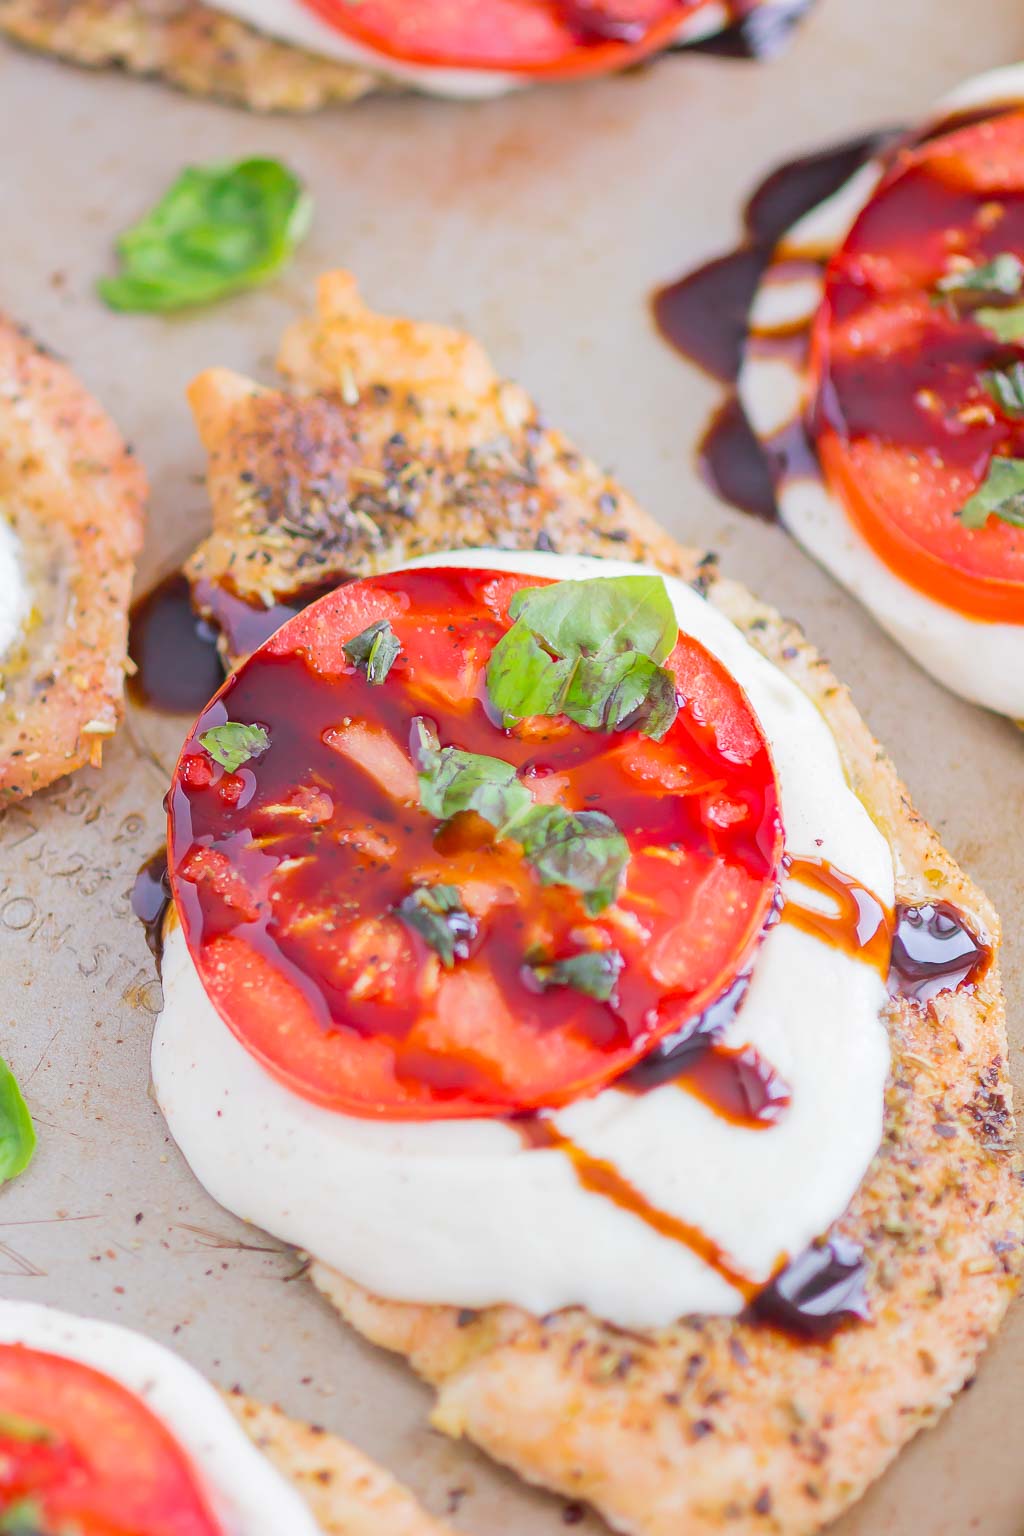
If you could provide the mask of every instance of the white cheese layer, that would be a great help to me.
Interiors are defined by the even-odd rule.
[[[215,1390],[190,1366],[148,1338],[115,1325],[81,1318],[32,1303],[0,1301],[0,1345],[16,1344],[73,1360],[109,1377],[139,1397],[184,1449],[227,1536],[321,1536],[321,1530],[300,1495],[287,1483],[245,1435]]]
[[[958,612],[909,585],[882,561],[850,519],[842,500],[814,470],[813,450],[775,486],[781,520],[803,547],[860,601],[897,643],[939,682],[966,699],[1016,719],[1024,719],[1024,626],[983,621]],[[750,312],[751,334],[739,380],[740,399],[755,434],[764,442],[795,428],[812,399],[813,389],[806,352],[801,356],[793,344],[793,330],[812,323],[823,293],[823,281],[807,275],[816,263],[822,271],[872,197],[884,168],[878,159],[861,167],[845,186],[794,225],[779,244],[776,261],[766,271]],[[941,103],[930,121],[931,127],[949,114],[990,105],[1020,105],[1024,98],[1024,64],[989,72],[962,85]],[[772,348],[772,335],[786,336],[783,347]]]
[[[23,569],[18,538],[13,529],[0,512],[0,695],[2,695],[2,660],[21,634],[31,607],[30,596]]]
[[[744,1303],[738,1291],[692,1251],[608,1200],[582,1188],[560,1150],[526,1150],[512,1129],[498,1121],[372,1122],[328,1111],[295,1095],[270,1076],[232,1035],[207,998],[178,927],[168,934],[163,970],[165,1005],[154,1036],[152,1065],[156,1094],[174,1137],[201,1182],[226,1207],[333,1265],[377,1294],[402,1300],[476,1307],[507,1301],[539,1314],[577,1303],[623,1327],[661,1326],[686,1313],[735,1313]],[[783,1253],[796,1254],[843,1212],[879,1144],[890,1046],[879,1014],[887,994],[874,969],[784,922],[770,929],[759,949],[746,999],[725,1039],[755,1046],[791,1085],[792,1103],[779,1125],[755,1131],[729,1123],[673,1083],[639,1096],[607,1089],[556,1114],[557,1129],[589,1154],[609,1161],[655,1208],[703,1230],[751,1280],[766,1282]],[[892,906],[894,890],[891,850],[847,784],[835,741],[817,709],[798,687],[751,647],[732,624],[682,582],[665,577],[681,625],[719,658],[744,688],[771,745],[778,775],[787,851],[826,859]],[[541,554],[465,551],[418,562],[504,569],[556,579],[628,574],[643,568],[617,562]]]
[[[215,8],[245,22],[269,36],[304,49],[318,56],[368,71],[426,93],[454,99],[487,99],[530,85],[532,77],[504,71],[408,64],[357,42],[321,18],[301,0],[216,0]],[[682,23],[678,36],[679,42],[693,42],[721,30],[729,19],[723,6],[713,3],[702,6]]]

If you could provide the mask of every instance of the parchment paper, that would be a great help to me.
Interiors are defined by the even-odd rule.
[[[785,56],[766,66],[678,56],[630,77],[469,107],[411,99],[379,100],[307,120],[260,119],[108,73],[94,76],[0,47],[0,302],[67,358],[122,424],[152,476],[153,510],[139,590],[175,563],[206,526],[201,457],[181,391],[198,368],[220,362],[267,377],[280,329],[309,304],[314,276],[332,263],[352,266],[374,305],[469,326],[587,450],[609,465],[675,534],[720,550],[726,569],[807,626],[894,755],[920,806],[1002,911],[1017,1085],[1024,981],[1024,741],[1008,723],[959,703],[927,679],[784,534],[723,509],[695,477],[691,448],[717,390],[664,348],[646,317],[649,289],[733,241],[742,197],[765,170],[794,152],[912,117],[961,77],[1024,53],[1024,15],[1017,0],[822,0]],[[214,1206],[184,1167],[148,1094],[148,1047],[160,986],[126,900],[136,868],[161,839],[161,794],[185,724],[135,710],[103,767],[0,817],[0,1041],[25,1087],[42,1143],[30,1174],[0,1193],[0,1285],[4,1292],[120,1320],[171,1344],[223,1385],[237,1384],[346,1435],[401,1474],[431,1506],[480,1536],[544,1536],[562,1529],[564,1502],[535,1493],[425,1426],[428,1394],[402,1365],[349,1335],[296,1272],[294,1256]],[[112,317],[92,295],[117,233],[151,205],[186,161],[278,154],[307,176],[318,202],[314,231],[290,273],[271,287],[182,320]],[[1024,1467],[1017,1416],[1024,1405],[1024,1313],[1018,1308],[982,1366],[976,1384],[840,1526],[844,1536],[1019,1536],[1024,1524]]]

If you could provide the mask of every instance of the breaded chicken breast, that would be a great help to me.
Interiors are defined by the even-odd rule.
[[[64,365],[37,345],[10,320],[0,316],[0,581],[7,609],[0,619],[0,803],[23,798],[86,763],[100,765],[103,743],[114,733],[120,718],[127,653],[128,608],[136,555],[141,545],[147,489],[144,474],[107,415]]]
[[[1018,1286],[1024,1213],[1010,1094],[996,914],[926,825],[842,686],[796,627],[718,574],[713,557],[677,546],[620,488],[542,420],[524,391],[499,379],[476,342],[444,328],[374,315],[362,305],[351,277],[335,272],[321,282],[316,314],[287,331],[279,357],[287,387],[272,390],[220,369],[201,375],[190,395],[208,458],[214,529],[187,566],[200,603],[216,618],[223,594],[268,606],[307,584],[374,572],[418,554],[455,546],[538,547],[643,560],[688,580],[815,701],[833,731],[850,781],[892,847],[900,903],[952,902],[993,953],[975,986],[941,993],[928,1004],[893,997],[885,1016],[893,1051],[883,1141],[855,1199],[834,1230],[865,1250],[871,1322],[846,1327],[827,1340],[798,1339],[746,1318],[692,1317],[661,1330],[624,1333],[577,1308],[538,1318],[508,1305],[477,1312],[383,1301],[320,1264],[313,1280],[350,1323],[375,1343],[402,1353],[438,1393],[432,1423],[450,1436],[466,1436],[530,1481],[592,1503],[616,1529],[639,1536],[815,1532],[843,1511],[964,1385]]]
[[[451,1528],[429,1516],[412,1496],[391,1475],[345,1441],[319,1428],[291,1420],[278,1410],[235,1393],[225,1395],[228,1405],[251,1440],[302,1494],[326,1536],[444,1536]]]

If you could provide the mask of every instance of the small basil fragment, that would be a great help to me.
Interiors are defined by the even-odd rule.
[[[281,163],[271,158],[250,158],[234,163],[186,168],[153,210],[118,239],[117,249],[122,269],[118,276],[99,281],[98,293],[111,308],[123,311],[167,311],[211,302],[266,280],[284,265],[308,231],[313,202],[299,179]]]
[[[524,855],[544,884],[562,884],[579,890],[589,913],[598,913],[614,901],[629,857],[629,845],[612,820],[601,812],[573,812],[561,807],[535,804],[527,786],[517,778],[514,766],[494,757],[470,753],[454,747],[441,748],[434,727],[422,717],[415,718],[411,729],[411,752],[419,777],[421,804],[429,814],[444,822],[465,811],[474,811],[494,827],[499,838],[511,838],[523,845]]]
[[[496,758],[467,752],[454,747],[440,748],[436,732],[422,717],[416,717],[412,727],[412,757],[419,774],[421,803],[426,811],[440,820],[447,820],[464,811],[474,811],[498,829],[533,805],[529,790],[517,778],[514,766]]]
[[[350,662],[365,672],[368,682],[372,685],[379,685],[384,682],[401,651],[401,645],[394,633],[388,620],[382,619],[371,625],[343,645],[343,651]]]
[[[614,903],[630,854],[628,842],[610,818],[602,812],[572,812],[560,806],[533,805],[528,811],[499,832],[521,843],[526,858],[544,885],[556,884],[572,887],[581,893],[586,910],[593,916]]]
[[[981,381],[988,394],[1000,407],[1006,415],[1015,418],[1024,417],[1024,364],[1018,361],[1005,369],[982,372]]]
[[[1009,343],[1024,339],[1024,305],[1016,305],[1004,308],[990,307],[979,308],[973,312],[971,317],[977,324],[990,331],[1000,342]]]
[[[15,1077],[6,1064],[0,1059],[0,1183],[13,1179],[25,1171],[32,1159],[36,1146],[36,1136],[32,1120]]]
[[[1019,293],[1024,285],[1024,264],[1014,253],[1004,252],[998,254],[989,262],[949,272],[936,283],[936,290],[941,296],[963,292],[974,293],[990,293],[1014,296]]]
[[[45,1444],[53,1441],[55,1435],[47,1426],[20,1416],[0,1411],[0,1438],[6,1438],[29,1444]]]
[[[47,1536],[46,1528],[43,1523],[43,1514],[40,1506],[35,1500],[23,1499],[10,1506],[0,1514],[0,1536]]]
[[[220,766],[233,773],[246,762],[264,753],[270,746],[269,734],[263,726],[227,722],[219,726],[208,729],[199,738],[200,743]]]
[[[476,920],[465,911],[458,888],[446,885],[419,886],[394,908],[395,914],[416,931],[437,954],[446,969],[452,969],[456,959],[466,959],[470,951],[469,946],[479,930]]]
[[[634,728],[660,740],[678,713],[673,677],[660,663],[671,653],[678,634],[678,622],[662,577],[642,575],[559,582],[547,587],[521,590],[512,600],[508,611],[514,623],[494,648],[486,671],[489,701],[507,727],[530,715],[565,715],[586,728],[610,731]]]
[[[991,515],[1015,526],[1024,527],[1024,461],[994,456],[991,461],[985,481],[961,509],[958,515],[965,528],[981,529]]]
[[[558,961],[528,965],[526,969],[543,990],[556,986],[567,987],[601,1001],[615,1001],[616,986],[625,961],[619,951],[612,949],[587,951]]]

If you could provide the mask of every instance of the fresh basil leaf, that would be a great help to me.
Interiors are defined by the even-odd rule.
[[[263,726],[227,722],[206,731],[199,737],[200,743],[220,766],[233,773],[246,762],[264,753],[270,746],[269,734]]]
[[[991,261],[964,269],[949,272],[936,283],[936,291],[943,295],[960,292],[993,293],[1014,296],[1019,293],[1024,285],[1024,263],[1013,253],[1005,252],[996,255]]]
[[[250,158],[239,162],[187,168],[151,212],[121,236],[116,245],[122,268],[118,276],[99,281],[98,291],[109,307],[124,311],[166,311],[212,302],[238,290],[264,282],[284,265],[308,231],[313,205],[300,180],[280,162],[267,158]]]
[[[479,930],[476,920],[465,911],[458,888],[446,885],[418,887],[401,901],[394,910],[397,916],[414,929],[439,956],[445,969],[452,969],[456,959],[466,959],[470,951],[469,946]]]
[[[1024,364],[1018,361],[1006,369],[982,372],[981,382],[988,393],[996,402],[1006,415],[1015,418],[1024,417]]]
[[[561,711],[586,728],[611,732],[628,728],[641,730],[659,740],[672,724],[678,711],[674,677],[641,653],[627,652],[606,658],[581,658],[575,668],[561,701]]]
[[[634,727],[654,736],[664,735],[677,713],[674,682],[660,663],[671,653],[678,634],[678,622],[663,580],[653,575],[558,582],[548,587],[522,590],[513,597],[509,611],[514,623],[494,648],[486,673],[490,703],[507,727],[528,716],[564,714],[586,728],[611,731]]]
[[[11,1505],[0,1514],[0,1536],[46,1536],[46,1529],[43,1523],[43,1514],[40,1505],[34,1500],[25,1499]]]
[[[384,619],[375,622],[342,646],[348,660],[365,672],[368,682],[372,685],[379,685],[384,682],[393,664],[401,652],[401,645],[394,633],[388,620]]]
[[[496,758],[467,752],[454,747],[440,748],[429,724],[419,717],[413,723],[413,757],[419,773],[421,803],[428,814],[445,821],[463,811],[474,811],[499,829],[533,804],[530,792],[517,778],[514,766]]]
[[[619,950],[591,950],[558,961],[528,965],[527,970],[544,991],[553,986],[565,986],[601,1001],[615,1001],[617,981],[625,963]]]
[[[50,1428],[38,1422],[21,1417],[21,1416],[0,1411],[0,1436],[30,1444],[45,1444],[53,1441],[54,1435]]]
[[[992,332],[999,341],[1009,343],[1024,339],[1024,305],[1016,305],[1005,308],[989,307],[979,308],[973,312],[971,318],[979,325]]]
[[[658,576],[638,575],[612,578],[600,577],[577,581],[560,581],[545,587],[519,590],[512,599],[509,608],[510,618],[523,621],[555,655],[609,656],[628,650],[638,651],[661,663],[672,651],[678,634],[678,622],[663,579]]]
[[[0,1183],[13,1179],[23,1172],[32,1160],[36,1146],[36,1137],[32,1120],[15,1077],[6,1064],[0,1060]]]
[[[989,516],[995,516],[1012,525],[1024,527],[1024,461],[994,456],[991,461],[985,481],[960,510],[958,515],[965,528],[980,529],[987,523]]]
[[[587,912],[595,916],[615,901],[630,854],[628,842],[608,816],[600,812],[571,812],[560,806],[535,805],[501,832],[521,843],[526,858],[544,885],[557,884],[571,887],[581,892]]]

